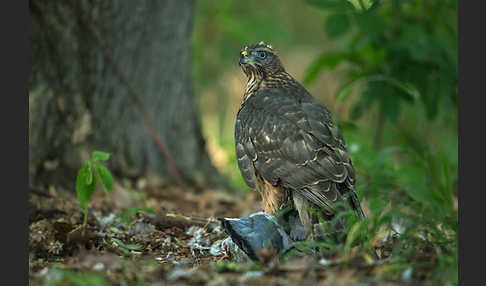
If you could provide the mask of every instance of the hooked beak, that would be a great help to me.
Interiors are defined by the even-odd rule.
[[[253,66],[254,66],[255,62],[255,60],[253,56],[249,56],[247,51],[245,50],[243,50],[240,54],[239,60],[239,64],[241,65],[245,64],[249,64]]]

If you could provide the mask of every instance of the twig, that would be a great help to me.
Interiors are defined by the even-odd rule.
[[[189,227],[194,225],[206,228],[211,227],[216,227],[220,223],[218,221],[212,218],[208,218],[189,216],[184,215],[180,214],[170,213],[152,214],[141,211],[137,213],[141,214],[143,219],[147,219],[150,223],[162,229],[170,227],[174,227],[184,228]]]

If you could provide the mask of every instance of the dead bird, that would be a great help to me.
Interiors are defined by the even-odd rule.
[[[298,218],[298,213],[289,212],[277,218],[263,212],[258,212],[242,218],[218,218],[226,232],[230,236],[230,240],[225,241],[225,247],[226,251],[236,252],[234,244],[250,258],[255,261],[259,261],[263,258],[258,254],[267,253],[271,253],[275,256],[281,256],[293,248],[293,242],[305,240],[310,234],[306,231]]]

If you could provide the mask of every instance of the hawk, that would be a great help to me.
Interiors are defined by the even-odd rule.
[[[315,98],[285,70],[272,46],[261,43],[242,48],[239,57],[239,64],[248,80],[244,92],[241,104],[237,114],[235,128],[235,144],[238,166],[247,185],[258,190],[263,200],[263,211],[272,216],[284,206],[292,206],[298,213],[298,217],[306,230],[313,231],[313,225],[319,222],[318,216],[322,217],[325,221],[329,221],[345,207],[352,209],[359,218],[363,218],[364,214],[354,188],[356,180],[354,168],[341,132],[327,107]]]

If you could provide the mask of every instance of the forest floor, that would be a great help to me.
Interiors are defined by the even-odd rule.
[[[260,210],[260,198],[253,192],[243,195],[228,194],[217,190],[210,190],[197,194],[187,193],[178,188],[167,188],[159,186],[149,186],[148,181],[141,180],[131,187],[116,185],[110,194],[106,195],[100,190],[96,191],[90,203],[87,227],[82,227],[83,213],[77,201],[75,194],[50,188],[47,197],[32,193],[29,200],[29,281],[31,286],[42,285],[253,285],[415,285],[406,272],[398,279],[390,279],[380,274],[387,264],[360,257],[343,262],[338,259],[322,259],[301,255],[277,264],[271,260],[257,264],[252,262],[236,263],[227,258],[218,246],[218,242],[227,237],[215,217],[240,217]],[[425,285],[434,285],[431,281]]]

